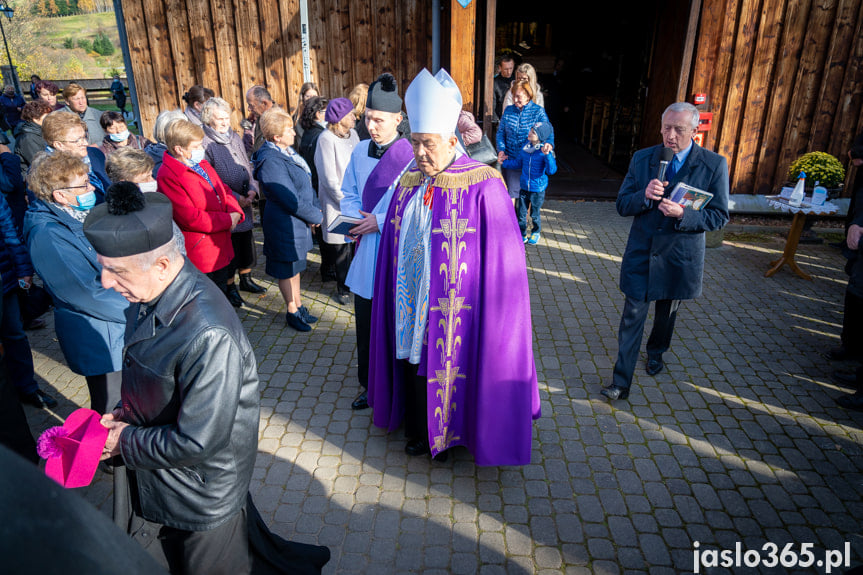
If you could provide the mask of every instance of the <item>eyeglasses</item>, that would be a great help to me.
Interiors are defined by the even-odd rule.
[[[88,141],[86,136],[82,136],[75,140],[61,140],[60,142],[78,145],[85,145],[89,142]]]
[[[83,185],[77,186],[70,186],[62,188],[55,189],[51,191],[67,191],[82,190],[87,193],[92,186],[92,184],[88,183]],[[82,195],[80,194],[74,194],[77,195]]]

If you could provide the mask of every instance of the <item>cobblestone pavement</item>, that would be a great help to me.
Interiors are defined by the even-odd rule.
[[[786,269],[769,279],[762,276],[783,248],[779,239],[756,243],[731,242],[707,252],[703,297],[683,304],[665,371],[649,378],[640,364],[629,401],[610,405],[598,392],[610,379],[623,298],[617,286],[620,261],[630,222],[616,215],[613,204],[548,201],[544,207],[545,229],[540,245],[526,247],[533,294],[531,302],[543,417],[535,423],[532,464],[522,467],[480,468],[464,448],[456,448],[446,463],[405,456],[402,432],[387,434],[371,425],[371,410],[353,413],[349,405],[358,391],[352,308],[333,302],[334,285],[319,283],[316,250],[303,280],[307,305],[322,319],[308,335],[284,327],[284,305],[274,284],[240,312],[259,361],[262,401],[259,451],[251,490],[263,515],[275,531],[288,538],[330,546],[333,555],[325,573],[691,573],[694,541],[705,548],[760,548],[763,543],[812,543],[817,554],[851,544],[854,564],[861,559],[862,414],[844,411],[833,400],[844,391],[830,380],[832,366],[819,353],[838,344],[845,279],[841,254],[830,246],[801,246],[798,260],[815,281],[801,280]],[[55,413],[26,408],[35,434],[89,401],[83,378],[68,371],[50,328],[30,334],[42,387],[62,400]],[[111,482],[99,473],[93,485],[80,491],[90,501],[110,514]]]

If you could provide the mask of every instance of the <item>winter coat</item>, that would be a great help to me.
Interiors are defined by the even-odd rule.
[[[153,143],[145,147],[144,151],[154,160],[154,167],[152,173],[153,178],[156,178],[161,167],[164,155],[167,150],[166,144],[161,143]]]
[[[0,277],[2,277],[3,295],[7,294],[19,288],[18,280],[24,277],[33,276],[34,270],[29,255],[21,236],[14,222],[12,213],[4,197],[0,193]]]
[[[19,157],[11,153],[2,153],[0,156],[0,170],[2,168],[5,181],[12,189],[4,187],[3,194],[12,213],[14,222],[20,234],[23,232],[23,220],[28,207],[27,200],[27,193],[26,184],[22,175],[22,170]]]
[[[319,179],[317,169],[315,165],[315,154],[319,137],[327,129],[316,122],[311,128],[305,131],[299,145],[298,152],[310,167],[312,173],[311,177],[313,190],[319,191]]]
[[[312,238],[309,224],[319,224],[323,221],[320,209],[315,206],[315,195],[309,174],[282,151],[266,143],[259,148],[253,157],[253,174],[267,198],[267,207],[264,213],[263,225],[264,237],[264,255],[277,261],[290,262],[304,260],[312,245]]]
[[[705,244],[704,232],[721,229],[728,221],[728,197],[729,191],[727,162],[724,157],[693,144],[688,157],[668,186],[669,193],[677,183],[682,182],[714,194],[712,200],[699,211],[686,206],[682,220],[664,216],[657,207],[658,201],[645,201],[645,189],[650,180],[656,178],[662,146],[658,145],[638,151],[633,157],[616,201],[617,212],[622,216],[633,216],[633,220],[621,267],[620,288],[626,296],[642,301],[693,299],[701,294]]]
[[[89,146],[87,149],[87,155],[90,161],[89,181],[94,185],[97,198],[97,203],[102,203],[105,199],[105,193],[112,183],[108,177],[105,169],[106,161],[105,155],[99,149]]]
[[[529,130],[538,122],[549,122],[545,109],[530,101],[521,109],[514,105],[508,107],[504,110],[497,133],[496,140],[498,152],[504,152],[508,157],[513,158],[517,157],[522,147],[526,144]],[[547,142],[554,145],[553,131]]]
[[[33,159],[38,152],[45,151],[47,144],[42,135],[42,131],[41,126],[29,120],[18,123],[13,133],[15,140],[15,147],[14,152],[21,158],[23,170],[28,170]]]
[[[228,144],[221,144],[207,135],[210,128],[206,127],[203,142],[205,150],[205,157],[224,183],[231,191],[236,200],[245,199],[250,191],[257,193],[258,186],[252,177],[251,164],[247,157],[244,145],[240,136],[231,129],[230,134],[230,140]],[[254,224],[252,206],[250,204],[243,208],[245,219],[235,227],[232,233],[242,232],[252,230]]]
[[[121,370],[122,354],[126,321],[125,311],[129,306],[128,301],[114,290],[103,288],[100,279],[102,269],[94,249],[84,235],[83,224],[64,211],[59,205],[35,200],[28,211],[25,220],[25,236],[34,266],[54,302],[55,330],[66,361],[72,371],[83,376],[100,375]]]
[[[188,258],[202,273],[209,273],[223,268],[229,264],[234,256],[231,238],[232,212],[243,213],[229,188],[223,183],[206,159],[199,164],[209,176],[212,185],[190,167],[176,159],[166,152],[157,177],[158,191],[166,195],[172,202],[174,220],[183,232]]]
[[[548,154],[544,154],[541,149],[529,143],[522,149],[517,157],[513,159],[508,159],[502,163],[502,167],[509,169],[521,169],[520,185],[522,191],[531,192],[544,192],[548,185],[548,175],[553,175],[557,170],[556,158],[553,151]]]
[[[21,120],[21,110],[18,108],[23,108],[25,102],[22,96],[16,93],[10,98],[4,95],[0,95],[0,108],[2,108],[4,119],[9,128],[14,131],[14,129]]]
[[[341,190],[342,183],[353,149],[360,142],[356,133],[352,128],[348,138],[341,138],[328,130],[320,136],[315,154],[314,162],[319,175],[318,197],[323,215],[322,229],[324,241],[329,244],[346,244],[345,235],[329,233],[326,228],[340,213],[340,202],[344,195]]]
[[[152,310],[139,322],[137,318],[141,304],[131,305],[127,313],[126,346],[123,359],[122,413],[120,420],[130,424],[120,435],[120,452],[127,468],[135,473],[141,512],[145,519],[182,530],[203,531],[219,526],[237,513],[245,504],[257,452],[260,394],[255,357],[239,318],[217,286],[186,261],[179,274],[163,292]]]

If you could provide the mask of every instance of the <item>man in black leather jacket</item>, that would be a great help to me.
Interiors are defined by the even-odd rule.
[[[111,193],[106,204],[93,209],[84,224],[85,234],[100,256],[103,286],[114,289],[134,304],[128,310],[123,367],[122,405],[103,418],[103,424],[110,429],[103,460],[119,455],[126,465],[115,472],[128,478],[131,512],[126,528],[134,538],[137,531],[152,531],[156,543],[147,549],[175,573],[248,573],[250,568],[246,512],[247,495],[256,454],[259,417],[259,387],[254,354],[239,319],[218,288],[181,255],[172,236],[170,202],[158,193],[129,202],[120,201]]]

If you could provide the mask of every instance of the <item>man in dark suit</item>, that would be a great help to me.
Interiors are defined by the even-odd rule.
[[[619,349],[612,382],[600,392],[611,400],[628,398],[650,302],[655,301],[655,320],[647,345],[647,373],[654,376],[663,369],[662,355],[669,347],[680,301],[697,297],[701,294],[705,244],[704,232],[721,229],[728,222],[728,172],[726,158],[695,145],[692,139],[699,123],[699,112],[692,104],[680,102],[669,106],[663,114],[661,132],[664,145],[675,153],[662,182],[657,179],[662,144],[641,150],[634,155],[616,201],[618,214],[634,217],[621,267],[620,286],[626,297],[618,335]],[[676,184],[681,182],[713,194],[711,201],[699,210],[673,202],[669,197]]]

